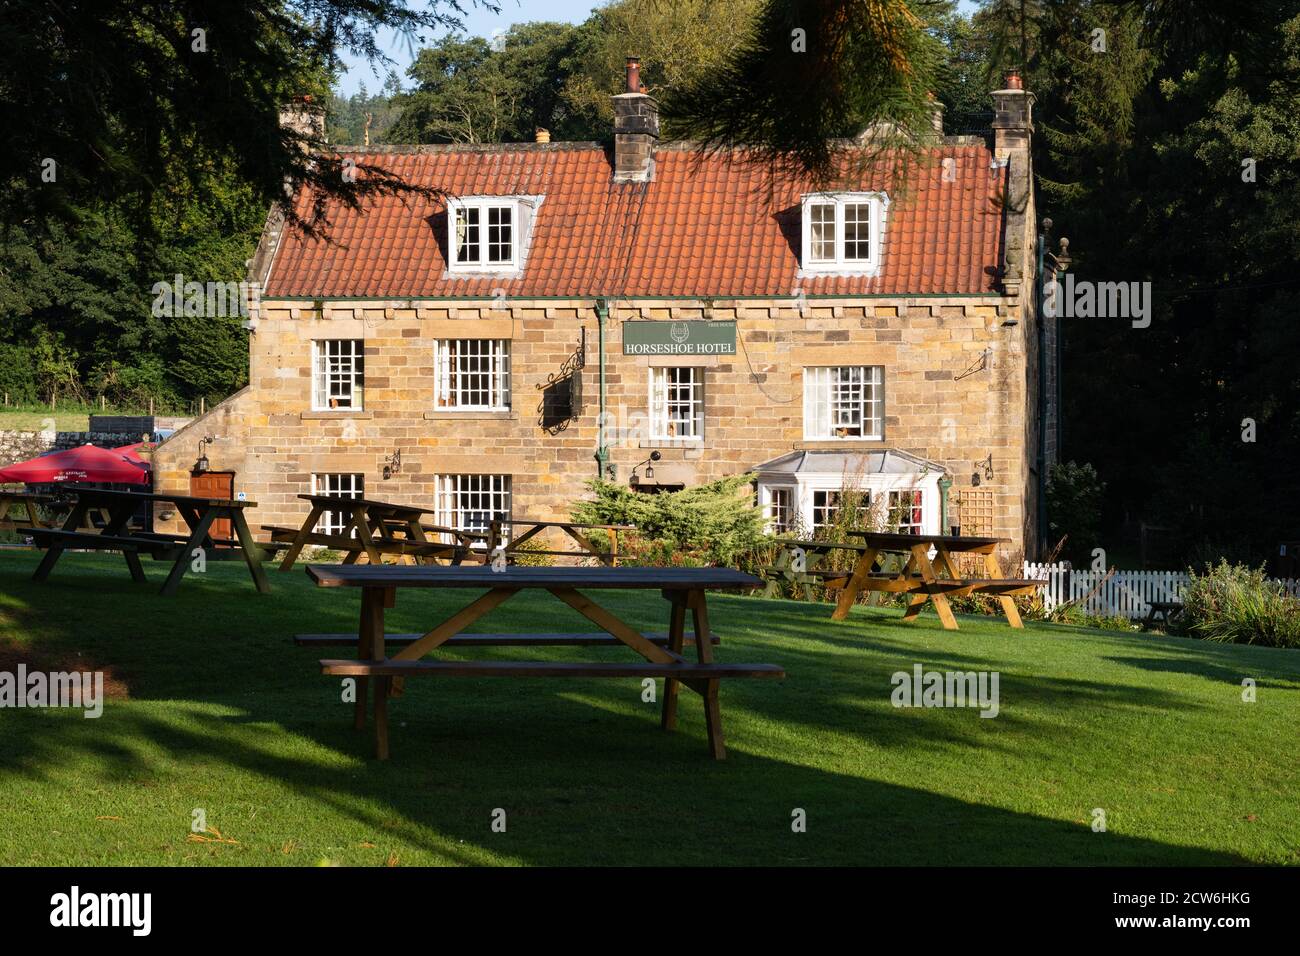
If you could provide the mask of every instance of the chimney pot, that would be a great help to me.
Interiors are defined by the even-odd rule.
[[[1022,90],[1024,88],[1021,76],[1019,70],[1008,70],[1005,75],[1005,88],[1008,89]]]
[[[641,82],[639,72],[640,66],[639,61],[639,57],[627,57],[626,65],[627,75],[627,87],[626,92],[633,93],[642,93],[644,88]]]
[[[551,139],[549,130],[538,126],[535,131],[535,141],[538,143],[549,143]]]

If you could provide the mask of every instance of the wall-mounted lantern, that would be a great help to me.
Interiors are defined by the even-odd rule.
[[[205,447],[213,443],[214,439],[210,436],[205,436],[199,440],[199,455],[194,465],[192,470],[194,474],[202,474],[207,473],[210,469],[210,463],[208,458],[205,453]]]
[[[651,452],[650,456],[645,460],[634,467],[629,479],[629,484],[637,484],[641,481],[637,469],[644,465],[645,467],[645,478],[652,481],[654,477],[654,470],[652,462],[656,462],[662,459],[662,454],[657,450]]]

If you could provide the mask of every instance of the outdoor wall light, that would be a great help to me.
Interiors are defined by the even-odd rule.
[[[978,487],[981,483],[982,478],[990,480],[994,479],[994,474],[992,460],[992,454],[990,453],[987,459],[979,461],[975,463],[975,470],[971,477],[971,486]]]
[[[661,460],[662,456],[658,450],[654,450],[647,459],[635,466],[629,479],[629,484],[637,484],[641,480],[636,470],[643,465],[645,466],[645,476],[648,481],[654,479],[654,471],[652,463]]]
[[[205,436],[199,440],[199,455],[193,467],[193,473],[198,474],[207,473],[210,469],[210,463],[205,453],[205,446],[213,442],[212,436]]]

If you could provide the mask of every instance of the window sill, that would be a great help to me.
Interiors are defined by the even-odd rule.
[[[362,410],[323,410],[319,411],[303,411],[300,416],[300,420],[327,420],[342,419],[365,420],[373,419],[373,412]]]
[[[703,438],[678,439],[668,438],[651,438],[638,441],[638,447],[643,449],[672,448],[700,449],[709,447]]]
[[[847,437],[845,438],[809,439],[795,442],[794,450],[835,450],[847,447],[858,447],[879,446],[884,444],[884,437],[874,438]]]
[[[469,409],[463,410],[428,411],[422,414],[425,420],[518,420],[518,415],[513,409],[491,410]]]

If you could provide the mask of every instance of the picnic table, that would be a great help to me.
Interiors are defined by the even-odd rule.
[[[915,621],[927,600],[932,602],[945,629],[957,631],[958,625],[947,598],[976,593],[995,595],[1011,628],[1021,629],[1023,625],[1013,599],[1016,595],[1032,593],[1039,585],[1037,581],[1006,578],[996,554],[997,545],[1009,542],[1004,538],[853,531],[848,534],[862,540],[862,546],[852,571],[827,580],[827,588],[841,590],[832,619],[844,620],[861,591],[900,593],[911,595],[903,620]],[[957,554],[982,555],[987,577],[978,578],[964,577],[958,573],[953,558]],[[890,554],[905,556],[907,560],[897,570],[890,572],[877,570],[878,561]]]
[[[592,557],[609,566],[618,566],[619,556],[619,534],[637,530],[634,525],[608,524],[591,524],[570,522],[517,520],[512,519],[505,521],[493,521],[490,526],[487,539],[488,551],[493,550],[502,543],[507,556],[521,552],[542,555],[565,557]],[[536,549],[524,549],[524,544],[549,529],[560,529],[579,546],[579,551]],[[604,553],[594,543],[587,532],[596,530],[603,531],[609,534],[610,550]],[[504,532],[505,527],[511,528],[511,534],[507,537]]]
[[[174,596],[198,549],[202,549],[206,560],[244,559],[258,593],[267,593],[271,590],[260,564],[265,550],[273,553],[277,548],[256,543],[245,519],[244,509],[257,506],[253,501],[203,498],[170,493],[121,491],[68,485],[62,489],[75,495],[75,501],[61,528],[32,528],[31,535],[46,551],[32,578],[39,582],[45,581],[67,548],[122,552],[133,581],[147,584],[138,556],[143,553],[157,560],[173,560],[173,565],[160,591],[164,596]],[[130,521],[142,504],[159,502],[172,505],[188,525],[189,533],[181,535],[151,532],[131,528]],[[236,535],[236,540],[214,539],[209,532],[213,522],[224,517],[230,520]],[[90,510],[101,509],[109,516],[101,532],[83,530]]]
[[[443,558],[457,564],[466,559],[486,560],[486,548],[473,549],[473,543],[486,541],[486,535],[423,523],[423,516],[433,513],[430,508],[365,499],[301,493],[298,497],[312,505],[300,528],[264,525],[263,530],[270,532],[272,541],[289,545],[280,566],[281,571],[291,571],[305,545],[317,545],[344,552],[343,565],[353,565],[364,555],[372,565],[381,565],[385,555],[397,556],[398,560],[429,564]],[[328,511],[346,514],[346,520],[338,532],[317,531],[318,520]],[[454,543],[438,540],[437,535],[451,537]]]
[[[676,728],[678,691],[683,684],[703,698],[710,753],[715,760],[726,758],[718,694],[722,678],[780,678],[785,672],[777,665],[720,663],[714,660],[713,645],[717,642],[708,617],[706,589],[749,589],[760,583],[750,575],[727,568],[555,567],[510,567],[498,573],[487,566],[355,566],[309,565],[306,572],[320,588],[362,588],[359,633],[298,635],[296,642],[305,646],[342,645],[357,647],[357,660],[321,659],[322,674],[357,678],[354,726],[364,729],[368,680],[375,680],[373,708],[378,759],[389,758],[387,700],[400,694],[404,678],[421,676],[462,677],[553,677],[664,678],[661,725],[666,731]],[[547,591],[600,628],[600,632],[558,633],[465,634],[465,628],[518,593],[532,590]],[[441,646],[626,646],[642,659],[632,663],[489,660],[422,660],[429,652]],[[483,588],[483,594],[423,634],[385,634],[384,611],[394,606],[400,588]],[[658,590],[669,605],[667,633],[645,634],[581,592],[579,588]],[[682,649],[692,641],[696,648],[696,662],[687,662]],[[685,625],[687,611],[692,615],[692,632],[688,637]],[[388,657],[388,646],[401,648]]]
[[[48,504],[54,500],[53,496],[19,491],[0,488],[0,530],[25,531],[46,526],[37,513],[37,505]],[[27,519],[24,523],[21,518],[16,520],[11,516],[11,509],[15,506],[20,506],[25,510]]]

